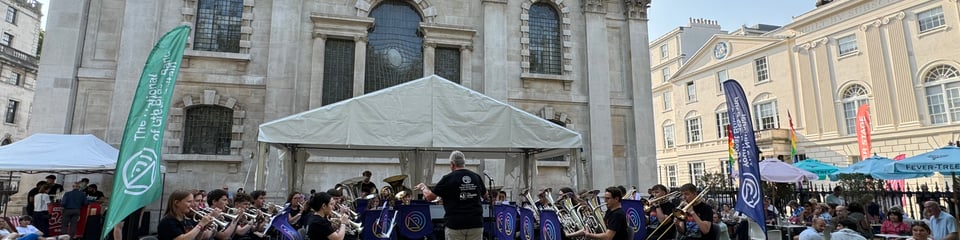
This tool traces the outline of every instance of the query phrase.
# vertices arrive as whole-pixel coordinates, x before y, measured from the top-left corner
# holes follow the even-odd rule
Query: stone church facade
[[[159,36],[181,23],[193,28],[185,53],[164,138],[165,190],[188,189],[246,188],[248,192],[253,190],[251,169],[255,168],[258,124],[313,109],[421,77],[436,74],[583,134],[584,145],[578,156],[541,156],[537,188],[571,186],[600,189],[613,185],[646,187],[655,180],[655,174],[643,170],[655,168],[646,11],[650,1],[485,0],[481,1],[394,0],[275,1],[231,0],[132,1],[111,0],[55,1],[51,4],[48,28],[48,51],[41,60],[37,96],[30,127],[31,133],[93,134],[118,147],[128,111],[146,55]],[[324,190],[345,179],[359,176],[364,169],[373,171],[373,180],[381,187],[380,179],[400,173],[396,158],[312,158],[306,163],[303,189],[291,189],[280,180],[267,179],[268,196],[276,201],[291,191]],[[489,169],[500,184],[516,181],[501,160],[470,159],[468,169]],[[283,171],[284,164],[270,162],[266,171]],[[437,165],[437,177],[448,171],[444,161]],[[518,194],[520,189],[506,189]]]

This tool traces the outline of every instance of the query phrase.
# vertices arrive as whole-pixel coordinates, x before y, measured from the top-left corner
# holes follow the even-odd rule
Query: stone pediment
[[[706,42],[678,71],[672,79],[682,79],[684,76],[712,66],[737,59],[742,56],[775,43],[783,41],[779,38],[748,36],[714,35],[711,39]]]

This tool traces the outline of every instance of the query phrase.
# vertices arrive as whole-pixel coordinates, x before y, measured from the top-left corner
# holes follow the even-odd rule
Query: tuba
[[[603,209],[603,205],[599,203],[599,199],[597,197],[599,193],[599,190],[593,190],[582,195],[583,202],[577,209],[583,217],[583,224],[588,231],[592,233],[601,233],[605,232],[606,228],[604,220],[605,212]]]

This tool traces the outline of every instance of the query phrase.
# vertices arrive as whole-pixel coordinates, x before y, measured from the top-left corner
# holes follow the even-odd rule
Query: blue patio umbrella
[[[809,158],[802,161],[793,164],[795,167],[811,172],[818,175],[818,180],[824,180],[830,174],[838,171],[840,169],[835,166],[829,164],[823,163],[818,160]]]
[[[960,148],[953,146],[948,146],[925,153],[907,158],[901,161],[896,161],[885,166],[886,172],[897,173],[924,173],[928,174],[936,172],[946,175],[960,173]]]
[[[839,180],[838,176],[844,174],[862,174],[869,175],[876,179],[893,180],[927,177],[932,175],[932,173],[903,173],[887,172],[885,168],[889,164],[893,163],[894,160],[874,154],[873,156],[862,161],[853,164],[834,173],[830,174],[831,180]]]

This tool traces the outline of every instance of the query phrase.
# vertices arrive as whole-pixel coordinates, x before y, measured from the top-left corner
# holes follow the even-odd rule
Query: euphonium
[[[582,219],[582,218],[572,203],[572,199],[569,194],[563,194],[559,196],[559,204],[557,204],[552,201],[552,197],[547,199],[555,206],[561,225],[564,234],[571,234],[585,228]]]
[[[633,186],[632,188],[625,193],[622,197],[622,199],[635,200],[634,197],[634,196],[637,191],[637,190],[636,186]]]
[[[351,221],[347,221],[346,225],[348,225],[347,231],[350,233],[354,233],[354,234],[362,232],[363,226],[358,223]],[[330,212],[332,213],[333,217],[329,219],[329,220],[333,226],[338,226],[342,223],[340,223],[341,214],[335,211]]]
[[[529,192],[529,189],[525,189],[520,195],[524,197],[527,201],[529,204],[527,208],[529,208],[533,213],[536,223],[537,225],[539,222],[539,209],[536,207],[534,199],[532,197]]]

